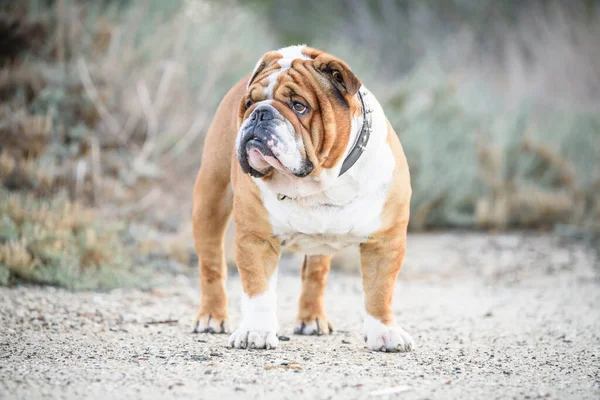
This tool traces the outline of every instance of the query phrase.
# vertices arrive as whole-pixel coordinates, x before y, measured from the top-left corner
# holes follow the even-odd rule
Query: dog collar
[[[367,93],[361,93],[359,89],[358,96],[361,102],[363,118],[363,122],[361,130],[350,152],[343,162],[339,173],[338,178],[354,165],[366,149],[366,146],[369,140],[372,129],[372,124],[371,115],[373,111],[372,109],[367,109],[364,98]],[[278,193],[276,198],[280,201],[287,199],[288,196]]]
[[[361,93],[359,89],[358,94],[362,106],[363,122],[361,130],[350,152],[343,162],[338,176],[340,176],[353,166],[366,149],[366,146],[369,140],[372,129],[371,115],[373,110],[366,107],[364,97],[368,93]]]

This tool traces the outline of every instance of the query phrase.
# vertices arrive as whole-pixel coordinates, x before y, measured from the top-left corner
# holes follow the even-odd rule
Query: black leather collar
[[[363,96],[359,89],[358,94],[362,106],[363,122],[361,130],[356,140],[352,149],[343,162],[338,176],[340,176],[353,166],[366,149],[366,146],[369,140],[372,129],[372,125],[371,116],[372,110],[366,108],[365,102]]]

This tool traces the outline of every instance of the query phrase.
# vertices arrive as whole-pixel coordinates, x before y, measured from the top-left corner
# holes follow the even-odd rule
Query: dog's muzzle
[[[286,126],[286,122],[279,112],[271,105],[265,104],[257,107],[249,117],[240,134],[242,135],[237,152],[239,163],[244,173],[248,173],[254,177],[263,177],[267,172],[273,168],[282,170],[285,169],[296,176],[301,177],[307,176],[313,170],[313,166],[311,162],[307,160],[303,160],[302,167],[297,170],[290,170],[280,159],[281,152],[288,150],[281,143],[283,139],[278,132]],[[250,160],[251,152],[256,157],[257,151],[264,162],[264,165],[257,169],[251,165]]]

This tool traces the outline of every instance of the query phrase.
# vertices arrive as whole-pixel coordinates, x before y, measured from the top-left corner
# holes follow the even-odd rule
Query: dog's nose
[[[274,118],[274,116],[273,112],[270,107],[268,108],[264,107],[266,108],[257,108],[254,112],[252,118],[254,120],[262,121],[275,119]]]

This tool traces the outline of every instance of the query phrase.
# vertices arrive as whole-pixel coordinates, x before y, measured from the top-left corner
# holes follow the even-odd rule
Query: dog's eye
[[[245,107],[246,109],[250,108],[250,107],[253,103],[253,102],[251,98],[248,98],[245,102]]]
[[[297,101],[294,101],[292,104],[294,111],[298,113],[299,114],[303,114],[306,112],[307,108],[305,105]]]

